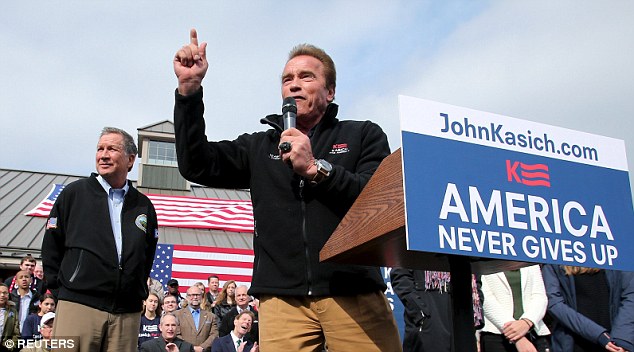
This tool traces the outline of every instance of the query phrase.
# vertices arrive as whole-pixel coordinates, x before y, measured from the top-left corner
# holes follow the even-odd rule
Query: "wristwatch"
[[[330,163],[325,160],[321,159],[316,159],[314,162],[314,166],[315,164],[317,168],[317,172],[316,174],[313,178],[311,182],[311,183],[316,184],[320,182],[326,178],[329,177],[333,167]]]

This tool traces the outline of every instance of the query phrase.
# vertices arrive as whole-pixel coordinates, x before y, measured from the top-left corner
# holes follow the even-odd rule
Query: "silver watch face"
[[[325,160],[321,159],[317,161],[318,172],[319,172],[325,175],[325,176],[329,176],[329,175],[332,170],[332,165],[328,162]]]

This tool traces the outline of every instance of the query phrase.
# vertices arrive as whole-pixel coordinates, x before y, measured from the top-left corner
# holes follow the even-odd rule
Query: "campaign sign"
[[[402,149],[407,241],[409,250],[521,261],[592,267],[630,271],[634,270],[634,217],[624,141],[470,109],[400,95],[399,102],[402,136]]]

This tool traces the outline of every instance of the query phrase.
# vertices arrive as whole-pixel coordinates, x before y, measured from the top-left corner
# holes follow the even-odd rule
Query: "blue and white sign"
[[[399,96],[402,137],[402,152],[408,250],[534,262],[634,271],[634,217],[624,141],[411,97]]]

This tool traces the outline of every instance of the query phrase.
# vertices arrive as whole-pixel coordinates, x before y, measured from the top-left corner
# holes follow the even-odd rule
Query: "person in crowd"
[[[42,265],[38,263],[35,267],[33,273],[36,278],[40,280],[44,280],[44,274],[43,267]]]
[[[187,307],[176,312],[176,315],[180,322],[180,332],[179,337],[193,345],[196,352],[202,352],[210,347],[214,339],[218,337],[218,328],[215,315],[200,308],[201,302],[204,299],[202,290],[197,285],[193,285],[187,289],[187,299],[189,303]]]
[[[543,320],[545,315],[548,303],[540,267],[539,265],[534,265],[514,270],[485,275],[481,277],[484,299],[483,310],[485,323],[480,335],[481,352],[500,352],[531,351],[548,352],[550,347],[550,332]]]
[[[256,352],[260,351],[257,342],[250,341],[244,337],[251,331],[253,321],[256,319],[252,311],[244,310],[234,317],[232,325],[234,328],[227,334],[215,340],[212,346],[211,352],[243,352],[245,351]]]
[[[221,337],[230,333],[234,328],[234,318],[243,311],[250,311],[254,314],[250,331],[245,335],[244,339],[251,342],[257,342],[259,333],[258,324],[258,313],[250,304],[250,297],[248,294],[248,287],[244,285],[236,287],[235,294],[236,306],[233,307],[224,317],[221,324],[219,326],[219,336]]]
[[[37,262],[33,256],[28,254],[22,258],[20,264],[19,271],[27,271],[31,276],[31,284],[30,289],[36,291],[41,295],[47,292],[47,286],[45,280],[43,280],[43,277],[39,277],[35,276],[35,269],[37,266]],[[10,292],[17,288],[16,276],[11,276],[6,279],[5,283],[9,288]]]
[[[9,299],[9,289],[7,285],[3,283],[0,283],[0,352],[7,351],[14,351],[20,336],[19,315],[15,303]]]
[[[148,292],[154,292],[157,296],[158,297],[160,302],[161,302],[165,299],[164,298],[165,295],[163,286],[161,282],[150,277],[148,277],[147,282],[148,288]]]
[[[176,297],[173,295],[166,295],[164,299],[162,307],[163,313],[163,314],[168,313],[173,313],[178,310],[178,305]]]
[[[146,299],[143,303],[143,312],[142,310],[138,339],[138,344],[139,350],[142,343],[160,336],[160,332],[159,328],[161,315],[160,300],[157,292],[151,291]]]
[[[165,296],[166,298],[169,294],[175,297],[177,301],[177,309],[181,309],[186,301],[180,292],[179,289],[180,288],[178,280],[177,280],[173,278],[167,281],[167,291],[165,292]]]
[[[208,291],[205,296],[209,307],[211,307],[212,310],[215,305],[215,302],[220,292],[219,288],[220,284],[219,277],[216,275],[210,275],[208,278]]]
[[[25,270],[20,270],[15,276],[15,281],[18,287],[11,291],[10,298],[16,305],[16,307],[19,313],[20,331],[22,335],[24,328],[24,322],[29,314],[37,313],[40,302],[40,296],[38,292],[30,288],[32,278],[30,273]]]
[[[196,31],[191,29],[189,43],[176,52],[173,64],[178,83],[175,95],[174,117],[178,166],[181,173],[187,180],[211,187],[250,189],[256,226],[254,241],[255,258],[250,293],[260,299],[260,324],[268,328],[260,330],[260,343],[264,350],[312,350],[326,343],[332,350],[345,349],[393,351],[401,349],[397,327],[384,291],[386,287],[378,267],[347,265],[319,261],[319,252],[349,209],[382,161],[390,152],[387,137],[379,126],[369,121],[340,121],[336,118],[338,107],[333,101],[335,97],[336,73],[334,62],[322,49],[306,44],[296,46],[290,53],[281,75],[281,99],[293,98],[296,103],[296,126],[282,129],[284,118],[278,115],[269,115],[261,121],[274,128],[267,131],[241,135],[233,141],[207,142],[205,127],[202,82],[208,67],[205,42],[199,45]],[[362,305],[375,307],[367,314],[350,314],[349,310]],[[292,319],[279,319],[280,314],[288,314]],[[313,307],[329,307],[322,311]]]
[[[581,352],[605,350],[615,352],[634,351],[634,272],[627,272],[612,270],[589,268],[549,264],[542,267],[542,273],[548,299],[548,311],[553,320],[551,341],[553,352]]]
[[[200,308],[204,310],[209,311],[211,312],[212,310],[210,306],[207,302],[207,301],[203,296],[203,299],[201,301]],[[205,288],[204,283],[200,282],[195,282],[197,283],[193,284],[197,286],[202,290],[203,294],[205,293]],[[183,308],[187,307],[188,303],[188,301],[186,300],[184,300],[182,305],[182,309]]]
[[[160,325],[161,337],[159,338],[148,340],[141,344],[140,352],[194,352],[194,347],[189,342],[185,341],[177,336],[180,324],[178,318],[172,313],[165,313],[160,320]]]
[[[403,341],[403,352],[419,352],[428,351],[449,352],[458,350],[453,343],[453,311],[451,299],[451,275],[447,272],[418,270],[403,268],[391,268],[390,277],[393,289],[403,304],[404,308],[405,335]],[[475,276],[472,276],[472,298],[474,317],[474,327],[479,328],[483,325],[482,308],[482,294]]]
[[[215,302],[214,306],[213,311],[217,318],[217,322],[220,326],[225,315],[236,305],[235,296],[236,282],[233,280],[229,280],[225,282],[222,290],[218,296]]]
[[[117,128],[107,127],[102,130],[97,146],[95,161],[97,174],[69,183],[59,195],[50,212],[45,228],[42,246],[43,265],[49,287],[58,300],[54,330],[54,336],[78,336],[78,341],[73,350],[90,351],[133,351],[137,349],[137,341],[143,300],[147,297],[147,278],[152,267],[159,232],[155,208],[149,198],[137,190],[127,178],[135,162],[137,150],[134,140],[126,131]]]
[[[38,312],[28,315],[24,322],[21,333],[23,339],[30,339],[37,340],[42,338],[40,331],[42,317],[47,313],[55,311],[56,302],[54,296],[49,293],[45,293],[40,299]]]
[[[50,352],[53,346],[50,343],[52,336],[53,324],[54,326],[55,312],[48,312],[42,316],[40,321],[38,330],[41,332],[41,339],[34,341],[30,341],[25,348],[22,349],[21,352]]]

